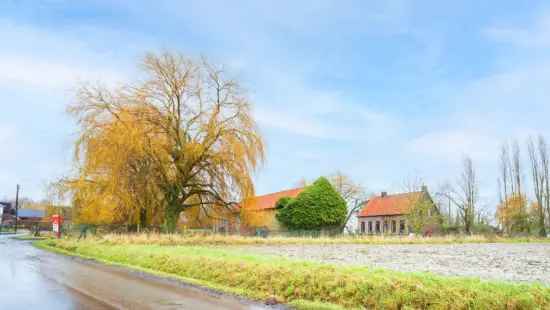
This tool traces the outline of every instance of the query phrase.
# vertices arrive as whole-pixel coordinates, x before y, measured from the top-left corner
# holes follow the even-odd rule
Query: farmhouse
[[[220,233],[230,233],[255,234],[257,229],[272,231],[280,231],[280,226],[275,216],[276,212],[275,205],[280,198],[287,197],[295,198],[304,188],[297,188],[253,197],[244,201],[239,205],[235,207],[213,207],[208,210],[197,207],[191,208],[185,211],[180,214],[179,223],[186,228],[195,229],[205,229]]]
[[[241,213],[242,223],[247,227],[251,229],[259,229],[257,228],[265,229],[269,231],[280,231],[281,229],[280,223],[276,220],[276,204],[279,199],[285,197],[296,198],[305,188],[295,188],[274,193],[253,197],[243,202]]]
[[[358,220],[358,228],[361,233],[368,234],[407,234],[413,231],[413,227],[419,226],[420,232],[432,231],[438,229],[438,223],[437,219],[439,214],[437,208],[428,192],[427,187],[423,186],[421,191],[393,194],[390,195],[385,192],[366,201],[357,216]],[[411,222],[411,212],[414,212],[416,217],[415,226]],[[422,212],[418,212],[414,209],[422,207]],[[420,225],[417,224],[420,220]]]

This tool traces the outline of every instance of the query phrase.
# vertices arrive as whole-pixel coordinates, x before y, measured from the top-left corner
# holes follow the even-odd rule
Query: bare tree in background
[[[534,193],[537,204],[537,208],[536,212],[537,218],[538,232],[540,236],[546,236],[545,225],[544,226],[545,218],[545,203],[544,192],[546,184],[548,181],[543,171],[543,168],[541,155],[545,155],[547,153],[544,149],[546,146],[542,137],[539,137],[537,144],[532,137],[528,139],[527,147],[530,165]]]
[[[459,206],[463,219],[466,233],[471,233],[471,227],[472,229],[475,214],[476,206],[478,199],[478,187],[476,173],[474,168],[472,159],[469,157],[465,157],[463,164],[463,171],[460,179],[458,184],[461,195],[462,200]]]
[[[422,177],[415,175],[410,175],[403,181],[402,185],[403,191],[408,193],[413,192],[420,191],[424,185],[425,183]]]
[[[548,146],[543,136],[539,136],[538,141],[538,148],[539,156],[541,167],[541,173],[545,181],[542,192],[543,192],[543,205],[539,206],[544,209],[547,217],[547,224],[550,225],[550,160],[548,150]]]
[[[295,184],[296,187],[300,187],[301,188],[305,187],[309,185],[309,183],[306,178],[302,177],[302,178],[298,180]]]
[[[509,179],[510,171],[510,160],[509,153],[507,145],[502,145],[499,159],[500,163],[500,175],[498,181],[497,181],[499,185],[500,189],[500,197],[501,203],[506,203],[506,201],[509,196],[510,192],[511,183]]]
[[[342,197],[346,201],[348,212],[346,219],[342,227],[342,230],[346,229],[350,232],[352,230],[347,226],[353,216],[357,213],[362,206],[364,201],[366,200],[366,192],[364,188],[361,184],[354,182],[350,177],[345,175],[340,172],[337,172],[328,178],[336,190]]]
[[[503,220],[504,218],[500,213],[504,210],[508,210],[508,206],[510,199],[514,192],[512,166],[510,156],[509,146],[507,143],[502,145],[499,158],[500,164],[499,166],[500,170],[500,175],[497,181],[499,188],[499,205],[502,210],[498,209],[497,212],[497,216],[503,229],[505,230],[507,234],[511,234],[510,227],[507,221]]]
[[[523,175],[523,169],[521,159],[521,151],[517,140],[510,143],[502,144],[500,156],[500,174],[498,179],[499,189],[499,204],[497,208],[497,217],[502,227],[507,234],[515,232],[527,232],[530,230],[529,223],[529,218],[527,210],[527,198],[524,192]],[[529,156],[532,156],[531,151],[528,146]]]
[[[521,195],[522,191],[523,175],[521,163],[521,151],[518,142],[514,141],[511,145],[506,143],[501,146],[501,150],[499,158],[500,164],[500,175],[498,181],[501,188],[500,195],[504,202],[507,198],[513,195]]]
[[[458,180],[455,188],[450,184],[438,194],[447,198],[456,208],[458,212],[457,216],[459,216],[464,228],[465,233],[470,234],[472,233],[472,229],[475,223],[476,213],[479,194],[477,179],[475,170],[472,159],[466,156],[463,160],[463,170]]]
[[[443,183],[438,186],[434,196],[436,200],[435,202],[442,215],[448,226],[452,226],[456,224],[455,218],[453,217],[453,213],[457,214],[456,213],[454,205],[446,194],[444,194],[451,186],[447,183]]]
[[[515,140],[512,145],[512,173],[514,194],[517,194],[518,196],[522,196],[522,185],[523,175],[521,163],[521,153],[519,143]]]

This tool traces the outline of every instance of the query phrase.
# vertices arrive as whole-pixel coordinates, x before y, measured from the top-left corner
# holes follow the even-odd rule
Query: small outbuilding
[[[18,220],[22,223],[30,223],[41,222],[45,216],[45,211],[43,210],[27,209],[19,209],[17,213]]]

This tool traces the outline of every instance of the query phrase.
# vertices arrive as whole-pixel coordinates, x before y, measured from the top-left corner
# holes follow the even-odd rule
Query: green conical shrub
[[[277,204],[277,220],[290,230],[320,230],[340,227],[345,220],[347,211],[346,203],[344,200],[325,177],[319,177],[313,184],[309,186],[294,199],[289,199],[288,197],[282,198]]]

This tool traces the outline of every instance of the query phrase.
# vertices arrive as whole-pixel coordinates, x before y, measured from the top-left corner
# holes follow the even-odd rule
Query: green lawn
[[[361,267],[337,267],[332,265],[308,262],[295,261],[273,256],[247,254],[240,250],[223,247],[187,246],[171,246],[132,244],[114,244],[101,240],[90,240],[78,242],[74,240],[44,240],[35,242],[37,246],[71,255],[76,255],[101,261],[135,268],[158,274],[174,276],[189,282],[260,300],[270,297],[274,297],[281,302],[292,304],[301,309],[376,308],[375,309],[518,309],[550,309],[550,288],[540,285],[520,285],[498,282],[489,282],[465,278],[449,278],[422,273],[404,273]]]

